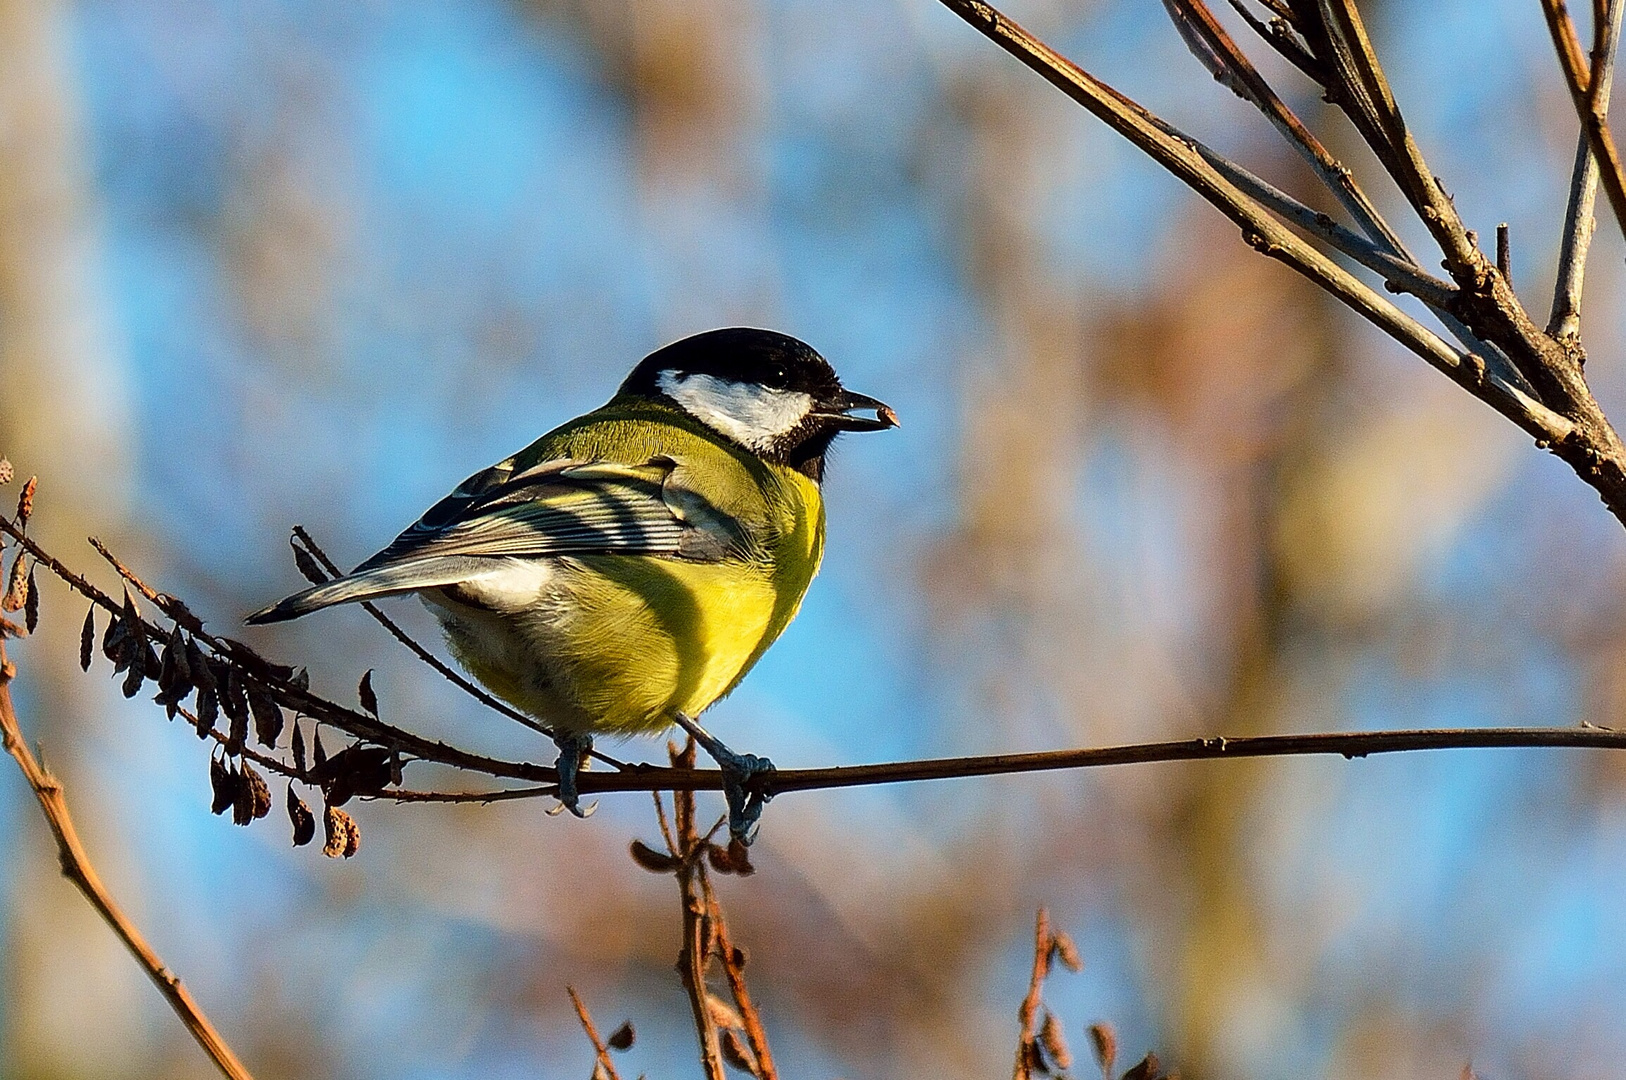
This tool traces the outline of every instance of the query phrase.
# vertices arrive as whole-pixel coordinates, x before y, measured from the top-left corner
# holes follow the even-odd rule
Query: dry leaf
[[[293,846],[298,847],[310,843],[315,833],[315,818],[308,806],[301,798],[296,795],[290,781],[287,790],[287,808],[293,830]]]
[[[681,866],[680,859],[655,849],[638,840],[633,840],[630,846],[631,857],[643,868],[654,873],[669,873]]]
[[[82,627],[80,643],[80,664],[82,671],[88,672],[94,651],[95,631],[95,617],[96,607],[93,603],[88,610]]]

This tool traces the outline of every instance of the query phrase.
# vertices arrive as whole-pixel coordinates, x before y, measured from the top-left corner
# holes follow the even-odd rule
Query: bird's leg
[[[729,811],[729,829],[731,837],[748,846],[754,838],[763,808],[773,796],[770,779],[775,767],[769,759],[750,754],[737,754],[684,713],[677,712],[674,719],[716,762],[722,773],[723,788]]]
[[[558,789],[559,809],[566,809],[579,818],[589,817],[596,808],[596,802],[584,811],[579,805],[579,794],[577,788],[577,776],[587,766],[594,741],[590,733],[568,733],[561,729],[555,731],[553,738],[560,752],[555,765],[559,778]]]

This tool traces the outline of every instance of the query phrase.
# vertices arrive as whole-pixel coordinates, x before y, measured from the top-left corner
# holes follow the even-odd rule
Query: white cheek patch
[[[657,384],[660,390],[678,402],[688,413],[722,434],[755,451],[764,451],[777,439],[796,428],[812,410],[812,398],[806,393],[717,378],[706,374],[681,374],[672,370],[659,373]]]

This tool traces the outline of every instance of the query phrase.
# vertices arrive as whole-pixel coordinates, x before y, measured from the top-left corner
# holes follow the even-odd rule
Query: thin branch
[[[583,1029],[595,1049],[597,1065],[604,1072],[604,1080],[621,1080],[609,1053],[609,1049],[600,1036],[586,1006],[573,987],[566,985],[567,992]]]
[[[1350,760],[1380,754],[1434,750],[1505,748],[1548,748],[1626,750],[1626,731],[1592,726],[1571,727],[1503,727],[1393,730],[1199,738],[1013,754],[923,759],[854,766],[776,770],[770,781],[774,793],[1057,771],[1160,762],[1312,756],[1340,756]],[[721,773],[713,769],[668,768],[649,765],[628,773],[582,774],[580,784],[583,794],[634,791],[722,791]],[[551,786],[490,792],[384,792],[375,797],[418,802],[483,802],[553,795]]]
[[[944,5],[1105,122],[1240,226],[1249,245],[1299,272],[1503,414],[1544,445],[1559,445],[1576,429],[1573,423],[1515,387],[1487,372],[1484,358],[1462,353],[1296,235],[1217,171],[1185,138],[1132,101],[1073,64],[990,5],[977,0],[942,0]],[[1609,505],[1626,521],[1626,470],[1623,466],[1621,489]],[[1573,466],[1597,470],[1596,460]]]
[[[1444,309],[1453,301],[1459,291],[1456,286],[1422,270],[1414,263],[1395,255],[1368,238],[1349,229],[1326,214],[1307,205],[1200,142],[1188,139],[1199,154],[1223,176],[1245,194],[1289,223],[1322,240],[1381,276],[1392,289],[1416,295],[1433,309]]]
[[[778,1075],[759,1011],[751,997],[744,975],[745,957],[743,951],[735,947],[728,934],[727,925],[709,879],[702,871],[702,886],[716,940],[719,957],[737,1009],[743,1021],[743,1028],[755,1062],[758,1080],[777,1080]]]
[[[1595,205],[1600,171],[1590,132],[1584,128],[1579,135],[1561,244],[1558,272],[1547,333],[1556,339],[1578,339],[1582,291],[1587,257],[1595,226]],[[1594,110],[1607,113],[1621,26],[1621,16],[1626,4],[1618,1],[1610,4],[1596,29],[1596,42],[1592,67],[1595,76],[1589,88],[1589,99]]]
[[[1556,339],[1579,337],[1581,298],[1587,256],[1595,227],[1594,211],[1600,171],[1587,134],[1583,131],[1579,136],[1561,242],[1558,270],[1549,320],[1545,331]]]
[[[1348,69],[1358,80],[1358,84],[1372,108],[1372,114],[1392,151],[1384,160],[1394,163],[1390,170],[1447,256],[1454,277],[1478,279],[1484,261],[1452,204],[1427,165],[1398,108],[1354,0],[1321,0],[1321,12],[1347,52]]]
[[[703,1070],[709,1080],[725,1080],[721,1046],[711,1007],[705,972],[712,942],[708,933],[709,911],[700,886],[700,861],[707,841],[699,835],[695,822],[695,806],[692,792],[674,792],[674,806],[677,846],[670,852],[679,862],[674,874],[679,887],[683,934],[677,968],[690,1001]],[[690,737],[681,751],[671,747],[671,759],[674,770],[692,770],[696,757],[695,741]]]
[[[1339,162],[1277,94],[1247,58],[1203,0],[1163,0],[1178,30],[1196,55],[1225,86],[1257,108],[1301,156],[1379,250],[1417,268],[1416,260],[1355,180],[1349,169]]]
[[[1563,0],[1541,0],[1543,10],[1577,115],[1599,164],[1601,178],[1619,227],[1626,235],[1626,172],[1613,136],[1607,125],[1607,96],[1594,101],[1592,84],[1573,21]]]
[[[364,601],[359,605],[392,636],[423,662],[456,686],[489,708],[552,739],[553,730],[488,693],[453,669],[410,635],[372,602]],[[304,545],[309,553],[335,578],[343,573],[301,525],[295,525],[292,532]],[[591,750],[589,755],[618,769],[627,768],[626,764],[596,750]]]
[[[237,1080],[253,1080],[250,1073],[223,1039],[178,977],[160,959],[104,886],[80,841],[59,781],[37,760],[23,738],[10,693],[10,684],[16,673],[0,639],[0,732],[6,752],[15,760],[34,793],[56,841],[63,875],[81,892],[129,950],[197,1042],[224,1076]]]
[[[1043,986],[1048,974],[1052,948],[1048,912],[1041,906],[1036,918],[1034,957],[1028,990],[1018,1010],[1020,1029],[1012,1080],[1031,1080],[1034,1070],[1038,1032],[1038,1015],[1041,1004]]]

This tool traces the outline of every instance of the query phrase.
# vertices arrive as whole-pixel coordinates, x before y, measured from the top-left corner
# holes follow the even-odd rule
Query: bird
[[[826,523],[821,487],[831,444],[839,435],[898,427],[897,413],[877,399],[847,390],[828,361],[803,340],[762,328],[732,327],[703,332],[666,345],[639,361],[607,404],[550,430],[518,453],[468,478],[388,545],[341,577],[301,590],[246,617],[249,624],[279,623],[336,605],[415,593],[438,620],[452,656],[494,694],[549,729],[558,748],[558,802],[579,817],[578,773],[597,735],[659,734],[676,725],[688,730],[721,768],[731,836],[749,844],[771,790],[771,760],[733,751],[699,726],[697,718],[735,688],[792,621],[822,561]]]

